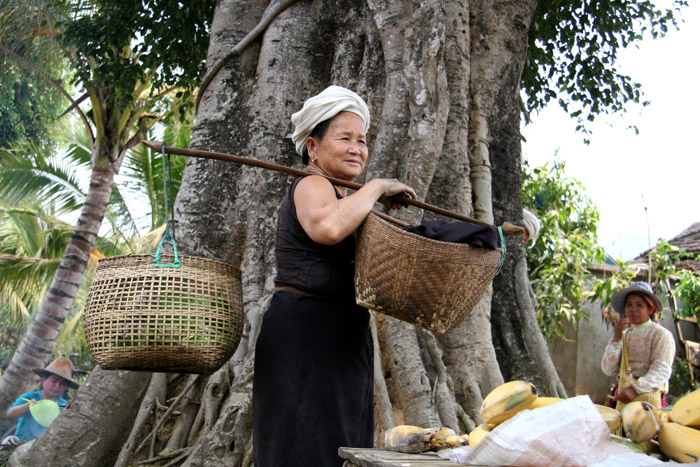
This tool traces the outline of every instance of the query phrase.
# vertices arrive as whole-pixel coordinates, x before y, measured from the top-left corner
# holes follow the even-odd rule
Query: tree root
[[[454,397],[454,390],[445,365],[438,351],[438,347],[436,339],[432,332],[425,329],[420,328],[420,334],[422,338],[423,345],[431,359],[435,368],[436,374],[436,378],[433,391],[433,401],[438,411],[442,426],[448,427],[459,432],[459,424],[455,408],[458,405]]]
[[[229,380],[229,367],[227,363],[212,375],[209,378],[205,386],[204,393],[202,397],[202,405],[204,409],[204,432],[212,429],[218,418],[223,401],[225,396],[228,392],[230,387]]]
[[[204,405],[203,400],[200,404],[199,409],[196,416],[188,435],[186,445],[191,446],[195,441],[204,423]]]
[[[146,422],[152,413],[157,403],[158,399],[165,399],[167,387],[167,376],[163,373],[153,373],[147,390],[141,405],[130,434],[126,442],[122,447],[114,467],[126,467],[133,452],[138,437]]]
[[[172,461],[162,467],[170,467],[178,464],[190,454],[192,450],[192,447],[186,447],[188,448],[183,448],[183,451],[181,455],[180,455]]]
[[[175,450],[186,447],[189,434],[199,410],[201,404],[197,403],[193,400],[197,393],[196,386],[193,385],[181,401],[179,405],[183,407],[182,412],[183,416],[178,421],[172,430],[165,448],[171,450]]]
[[[172,412],[182,398],[199,379],[200,375],[190,375],[190,380],[185,388],[175,399],[166,412],[156,424],[149,434],[143,439],[135,451],[137,452],[141,450],[149,439],[151,439],[150,457],[154,457],[154,449],[157,432],[164,422]]]
[[[374,313],[370,312],[370,324],[373,342],[374,361],[373,366],[374,366],[375,400],[377,405],[377,409],[376,413],[378,414],[377,427],[377,431],[386,430],[394,427],[394,421],[391,402],[388,391],[382,368],[380,349],[380,345],[378,339],[377,324]],[[379,440],[375,439],[375,444]]]
[[[177,456],[185,452],[189,453],[190,448],[184,447],[186,448],[177,449],[173,451],[144,460],[137,462],[137,465],[141,465],[153,463],[172,458]]]

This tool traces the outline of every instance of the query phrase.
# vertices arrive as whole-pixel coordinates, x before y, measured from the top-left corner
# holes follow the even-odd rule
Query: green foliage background
[[[585,189],[579,181],[565,176],[565,163],[555,157],[552,163],[532,169],[525,167],[523,182],[523,206],[531,211],[539,218],[541,225],[540,235],[528,252],[528,264],[532,286],[538,301],[537,317],[542,330],[550,340],[563,334],[563,321],[578,322],[582,315],[580,306],[588,296],[587,284],[593,280],[589,265],[604,261],[606,254],[598,244],[597,227],[599,216],[597,208],[585,193]]]
[[[643,98],[642,86],[632,78],[621,73],[616,62],[619,51],[641,41],[645,36],[655,38],[662,37],[672,27],[677,28],[682,9],[688,5],[686,0],[673,0],[668,9],[659,9],[653,1],[611,0],[585,0],[579,1],[539,0],[535,17],[529,32],[529,51],[522,77],[522,88],[527,96],[527,109],[535,112],[554,100],[578,123],[577,130],[587,133],[586,124],[595,120],[597,114],[624,113],[627,104],[634,102],[649,105]]]

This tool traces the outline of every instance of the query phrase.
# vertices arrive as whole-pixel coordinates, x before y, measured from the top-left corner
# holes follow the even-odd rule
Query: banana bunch
[[[657,438],[660,448],[664,455],[675,461],[682,463],[695,463],[700,461],[700,431],[693,428],[672,422],[661,424],[661,428]]]
[[[398,452],[411,453],[418,453],[430,450],[437,450],[449,447],[464,446],[468,444],[468,436],[464,435],[459,436],[451,429],[446,427],[432,428],[425,428],[409,425],[399,425],[388,430],[385,435],[385,449]]]
[[[483,401],[480,408],[480,415],[484,423],[494,426],[510,418],[519,412],[530,407],[531,404],[537,400],[537,389],[532,383],[517,380],[505,383],[497,387],[490,392]]]
[[[674,405],[669,415],[670,421],[672,421],[682,425],[700,429],[700,389],[696,389],[696,390],[680,398]]]
[[[655,437],[660,430],[661,426],[656,410],[650,403],[638,401],[633,401],[625,406],[622,410],[621,414],[623,427],[628,438],[635,442],[648,441]]]

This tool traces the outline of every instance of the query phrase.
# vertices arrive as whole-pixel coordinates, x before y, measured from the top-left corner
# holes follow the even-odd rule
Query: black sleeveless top
[[[354,266],[356,231],[335,245],[324,245],[314,242],[305,232],[299,222],[294,202],[294,192],[302,177],[295,179],[282,202],[279,214],[276,242],[277,275],[275,279],[275,285],[288,285],[313,295],[337,301],[354,301]],[[337,194],[338,199],[343,198]]]

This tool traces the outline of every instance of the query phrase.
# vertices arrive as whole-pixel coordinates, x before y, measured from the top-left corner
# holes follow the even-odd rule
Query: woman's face
[[[627,295],[625,303],[625,313],[631,324],[641,324],[647,321],[653,313],[653,310],[645,298],[638,294],[635,293],[631,293]]]
[[[368,153],[365,137],[363,120],[356,114],[348,112],[340,112],[331,122],[324,136],[320,140],[314,137],[309,137],[306,143],[310,161],[310,165],[320,168],[323,173],[329,176],[349,181],[360,175],[367,161]]]
[[[64,379],[56,375],[52,375],[44,378],[42,385],[43,390],[46,396],[51,399],[55,399],[62,394],[67,387],[67,383]]]

